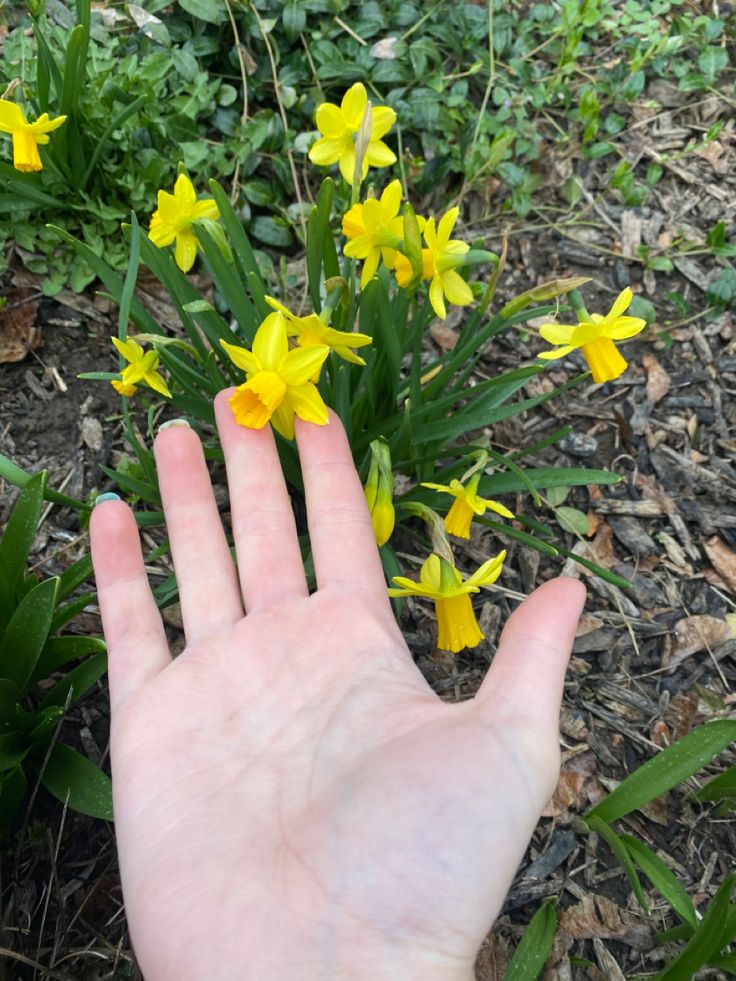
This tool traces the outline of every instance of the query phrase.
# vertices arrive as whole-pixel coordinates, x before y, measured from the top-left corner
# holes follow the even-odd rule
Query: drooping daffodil
[[[330,103],[323,103],[317,108],[316,123],[321,135],[309,151],[309,158],[312,163],[322,166],[338,163],[341,174],[349,185],[353,184],[355,165],[355,144],[368,103],[367,92],[363,84],[357,81],[343,96],[340,106]],[[389,167],[396,162],[396,155],[382,140],[397,119],[394,110],[386,106],[371,106],[371,134],[363,159],[361,179],[365,179],[370,167]]]
[[[480,497],[477,492],[482,473],[476,473],[470,479],[466,485],[454,478],[449,485],[444,485],[432,483],[422,483],[422,486],[446,494],[452,495],[455,499],[444,520],[446,530],[455,536],[468,539],[470,535],[470,529],[473,518],[477,515],[483,515],[486,510],[490,510],[506,518],[512,519],[516,516],[503,505],[493,500]]]
[[[447,211],[435,229],[434,217],[427,220],[422,233],[427,247],[422,249],[423,279],[431,279],[429,290],[430,303],[438,317],[444,320],[446,316],[445,299],[455,305],[463,306],[472,303],[473,295],[469,285],[455,269],[464,264],[464,257],[470,248],[467,242],[450,237],[459,216],[459,209],[455,207]],[[414,276],[410,260],[401,254],[397,254],[395,272],[399,286],[407,287]]]
[[[430,555],[421,567],[419,582],[403,577],[392,577],[397,588],[389,588],[389,596],[421,596],[434,600],[438,626],[438,648],[456,653],[464,648],[477,646],[484,637],[475,617],[469,594],[479,592],[480,588],[492,585],[499,576],[507,553],[503,551],[485,563],[465,581],[455,566],[437,554]]]
[[[325,345],[341,358],[354,364],[365,365],[365,361],[350,348],[360,348],[371,343],[372,339],[369,335],[353,332],[341,332],[330,327],[315,313],[303,317],[298,317],[276,299],[266,296],[266,302],[275,310],[282,314],[287,322],[287,335],[296,337],[297,343],[301,348],[317,345]]]
[[[120,355],[129,363],[121,372],[121,380],[113,379],[110,384],[122,395],[128,397],[134,394],[139,383],[143,383],[165,397],[171,398],[171,393],[164,379],[156,370],[159,362],[159,353],[154,349],[146,352],[140,344],[132,338],[122,341],[114,336],[110,339]]]
[[[554,360],[565,357],[574,350],[580,349],[591,371],[594,383],[600,383],[615,380],[626,370],[628,363],[618,350],[614,342],[630,338],[641,332],[647,324],[644,319],[623,315],[633,300],[633,292],[628,286],[618,295],[607,315],[593,314],[574,325],[547,323],[540,326],[539,331],[542,338],[552,344],[560,346],[551,351],[543,351],[537,356],[544,360]]]
[[[55,130],[63,124],[67,117],[63,115],[50,119],[46,111],[33,122],[28,122],[22,108],[15,102],[0,98],[0,132],[12,135],[13,149],[13,167],[22,172],[41,171],[43,167],[38,150],[38,144],[48,144],[49,138],[48,133]]]
[[[379,200],[370,196],[364,202],[353,205],[343,217],[342,226],[343,233],[349,241],[344,250],[346,256],[363,260],[360,288],[364,288],[374,275],[382,258],[387,269],[394,269],[398,249],[401,243],[403,231],[403,219],[399,214],[402,196],[401,181],[395,180],[384,189]]]
[[[151,217],[149,236],[150,240],[156,247],[164,247],[176,242],[175,259],[177,266],[185,273],[191,269],[196,258],[197,240],[191,226],[195,220],[204,218],[213,220],[219,218],[219,210],[214,199],[197,200],[195,189],[189,177],[182,173],[176,179],[173,195],[163,190],[158,190],[158,208]]]
[[[317,375],[330,350],[327,345],[317,344],[289,349],[286,318],[279,312],[273,312],[263,321],[256,332],[251,351],[221,340],[221,344],[234,364],[246,372],[246,382],[238,387],[229,400],[236,422],[246,428],[261,429],[269,422],[286,439],[293,439],[295,416],[318,425],[328,424],[328,410],[316,386],[310,379]]]

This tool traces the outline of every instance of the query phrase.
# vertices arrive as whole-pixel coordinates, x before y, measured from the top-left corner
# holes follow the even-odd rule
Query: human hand
[[[294,981],[470,979],[478,947],[499,909],[559,770],[558,717],[564,674],[585,592],[577,581],[560,579],[539,588],[509,619],[490,670],[475,700],[445,704],[431,692],[412,660],[391,610],[369,515],[342,426],[333,413],[326,428],[296,421],[318,590],[309,596],[293,518],[271,431],[237,427],[224,392],[215,405],[226,460],[238,570],[231,561],[198,438],[189,427],[167,428],[156,437],[155,452],[188,645],[174,661],[145,574],[136,524],[128,506],[115,501],[100,504],[91,515],[92,550],[108,653],[112,720],[111,755],[117,840],[126,911],[137,957],[147,981]]]

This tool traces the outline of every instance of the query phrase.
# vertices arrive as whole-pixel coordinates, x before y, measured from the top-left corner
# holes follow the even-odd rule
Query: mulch
[[[675,947],[653,947],[653,932],[673,924],[664,904],[652,893],[652,916],[643,915],[616,860],[597,836],[577,833],[576,818],[648,757],[708,719],[735,717],[736,638],[726,619],[736,603],[736,344],[732,312],[709,309],[706,291],[725,265],[705,247],[705,234],[718,220],[734,231],[736,176],[732,112],[717,94],[692,102],[662,81],[634,111],[625,139],[625,156],[639,174],[650,160],[662,165],[663,175],[642,207],[625,206],[609,188],[605,161],[583,161],[582,200],[571,210],[556,191],[580,155],[576,146],[542,160],[547,187],[540,204],[522,223],[500,209],[493,181],[464,198],[473,233],[498,250],[501,228],[509,226],[509,262],[499,288],[499,301],[559,275],[591,275],[585,294],[588,308],[604,312],[626,284],[655,306],[657,322],[625,349],[631,369],[606,386],[582,385],[570,396],[493,428],[493,446],[502,450],[532,444],[566,423],[574,427],[570,436],[525,462],[547,466],[592,466],[610,469],[623,478],[616,486],[575,488],[564,502],[588,515],[587,534],[559,533],[568,549],[633,582],[628,591],[601,581],[572,560],[557,561],[512,543],[498,590],[480,600],[479,612],[486,639],[478,648],[455,657],[436,651],[430,608],[420,601],[407,603],[406,637],[429,684],[444,700],[471,698],[491,661],[502,625],[523,594],[559,572],[584,578],[589,594],[568,674],[561,721],[563,764],[559,787],[545,811],[500,917],[479,954],[476,976],[483,981],[500,978],[525,926],[544,897],[557,896],[560,927],[544,977],[609,979],[656,971],[672,958]],[[116,313],[104,298],[65,292],[52,301],[41,296],[38,282],[15,262],[2,291],[10,301],[0,316],[0,343],[26,356],[0,367],[0,450],[29,472],[47,467],[51,486],[83,499],[109,487],[102,467],[116,464],[122,452],[118,398],[107,384],[79,381],[75,375],[107,365]],[[111,827],[67,812],[39,791],[13,848],[0,853],[0,978],[137,978],[126,931]],[[734,759],[726,753],[708,771],[620,823],[660,854],[702,909],[729,873],[736,848],[734,825],[691,799],[691,790]],[[84,553],[88,540],[72,511],[53,508],[34,545],[33,560],[45,574],[58,573]],[[61,736],[104,765],[107,757],[108,707],[103,684],[71,713]],[[480,366],[481,375],[531,359],[540,346],[531,333],[510,332],[500,338]],[[489,530],[476,528],[459,561],[470,568],[499,549]],[[580,366],[573,360],[556,364],[526,387],[529,395],[570,378]],[[655,254],[679,252],[671,274],[655,273],[640,261],[641,244]],[[427,353],[452,343],[457,322],[452,319],[428,339]],[[97,611],[91,606],[70,628],[80,633],[101,633]],[[551,513],[519,494],[515,510],[555,524]],[[167,316],[165,300],[145,281],[143,297],[159,316]],[[175,607],[166,614],[173,649],[183,646]],[[15,491],[0,485],[0,525],[8,516]],[[716,140],[703,136],[719,118],[725,123]]]

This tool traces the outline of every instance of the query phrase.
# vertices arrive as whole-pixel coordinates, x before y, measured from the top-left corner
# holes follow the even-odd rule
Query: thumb
[[[561,577],[544,584],[533,592],[510,617],[501,635],[498,650],[476,698],[477,708],[484,714],[489,713],[518,721],[527,720],[536,733],[558,733],[559,715],[565,674],[573,644],[577,625],[585,600],[585,588],[577,579]]]

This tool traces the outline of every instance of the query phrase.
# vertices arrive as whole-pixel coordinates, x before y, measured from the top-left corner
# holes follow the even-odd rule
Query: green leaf
[[[622,841],[609,824],[597,817],[593,816],[586,819],[591,831],[598,833],[609,846],[621,865],[640,905],[646,914],[650,913],[645,894],[631,859]]]
[[[676,786],[710,763],[713,759],[736,739],[736,721],[718,720],[703,725],[665,749],[645,763],[627,777],[609,794],[589,811],[584,818],[597,817],[605,822],[610,823],[643,806]]]
[[[47,641],[39,658],[31,679],[32,684],[47,677],[69,662],[88,655],[106,652],[106,644],[101,638],[86,636],[69,635],[61,637],[52,637]]]
[[[52,706],[67,706],[67,698],[71,691],[70,706],[85,694],[105,672],[107,668],[107,656],[104,652],[89,658],[75,668],[48,691],[41,704],[42,709]]]
[[[221,23],[225,18],[224,5],[216,0],[178,0],[179,4],[182,8],[193,16],[201,20],[214,24]]]
[[[525,475],[538,490],[556,487],[569,487],[596,484],[608,485],[620,482],[621,478],[616,474],[608,471],[582,468],[560,468],[534,468],[525,470]],[[524,483],[513,473],[497,473],[482,478],[479,488],[480,496],[489,497],[516,492],[524,489]]]
[[[16,707],[21,698],[21,693],[17,686],[9,680],[0,678],[0,723],[11,723],[15,721],[16,717]]]
[[[12,614],[17,591],[23,580],[30,550],[39,524],[46,481],[46,472],[42,471],[29,479],[25,487],[19,496],[0,542],[0,629],[7,624]]]
[[[736,801],[736,765],[730,767],[724,772],[720,774],[710,781],[693,795],[696,799],[704,802],[715,801],[719,801],[725,799]]]
[[[61,606],[57,606],[50,626],[49,633],[54,634],[81,612],[91,603],[95,600],[96,596],[95,592],[89,592],[72,600],[68,603]]]
[[[143,481],[133,477],[119,469],[113,469],[106,467],[102,467],[103,472],[112,479],[113,479],[119,488],[129,493],[137,495],[149,503],[161,505],[160,495],[157,489],[151,485]]]
[[[64,599],[80,586],[86,582],[92,576],[93,568],[90,554],[86,554],[66,570],[59,578],[59,584],[57,594],[57,603]]]
[[[504,975],[504,981],[534,981],[539,975],[549,955],[553,944],[557,926],[557,920],[554,900],[546,899],[532,918],[521,939]]]
[[[25,757],[29,751],[30,745],[26,739],[18,732],[12,732],[10,733],[0,734],[0,771],[4,771],[12,769],[20,763]]]
[[[667,901],[683,921],[695,929],[698,924],[698,919],[692,902],[686,890],[668,866],[650,849],[640,841],[632,836],[625,834],[621,834],[620,839],[628,853],[647,877],[653,886]]]
[[[724,882],[714,896],[697,928],[680,954],[656,976],[655,981],[683,981],[694,977],[701,968],[708,964],[712,957],[717,956],[726,942],[724,938],[724,926],[731,908],[731,896],[736,880],[736,876],[731,875]]]
[[[68,801],[69,806],[81,813],[106,820],[113,821],[112,798],[112,785],[109,777],[87,758],[66,745],[55,744],[42,775],[41,780],[46,789],[62,802]]]
[[[19,488],[25,488],[32,479],[32,477],[15,464],[8,458],[0,453],[0,476]],[[46,487],[43,495],[45,500],[78,510],[89,511],[90,507],[89,503],[81,501],[55,491]]]
[[[254,218],[250,225],[250,231],[254,237],[272,247],[287,248],[293,244],[293,234],[289,225],[284,219],[261,215]]]
[[[588,528],[588,518],[586,514],[578,509],[567,506],[560,506],[555,509],[555,516],[558,523],[563,530],[579,535],[587,536]]]
[[[42,582],[25,595],[15,611],[0,641],[0,677],[8,679],[24,691],[32,674],[47,639],[55,604],[58,579],[52,578]]]

